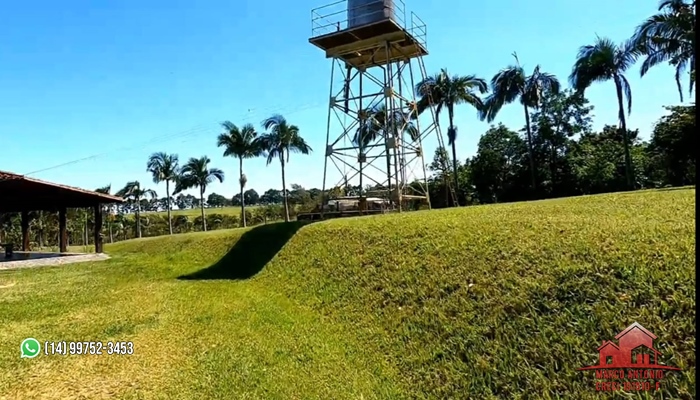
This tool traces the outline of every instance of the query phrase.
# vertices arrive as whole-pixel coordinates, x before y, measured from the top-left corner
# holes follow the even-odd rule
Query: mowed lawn
[[[213,214],[241,216],[241,206],[231,206],[227,207],[205,208],[205,215]],[[178,210],[172,210],[170,215],[175,216],[182,215],[193,218],[201,216],[201,209],[198,207],[190,209]],[[142,215],[157,215],[165,217],[167,216],[167,211],[158,211],[156,212],[143,212]],[[252,211],[261,206],[252,205],[250,206],[246,206],[246,209]]]
[[[0,399],[61,398],[184,399],[280,399],[607,398],[595,392],[593,375],[575,369],[597,362],[597,347],[636,320],[655,334],[663,362],[683,368],[681,372],[668,374],[662,385],[663,398],[695,399],[695,188],[686,188],[440,210],[326,221],[312,224],[290,223],[134,240],[107,246],[111,261],[51,268],[0,272]],[[134,355],[19,357],[19,343],[28,336],[43,341],[131,341]]]

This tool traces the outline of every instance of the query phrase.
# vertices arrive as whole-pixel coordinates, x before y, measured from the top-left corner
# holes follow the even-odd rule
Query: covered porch
[[[103,253],[103,240],[101,232],[103,227],[103,205],[123,202],[124,200],[120,197],[49,182],[0,170],[0,213],[20,213],[21,219],[21,243],[2,243],[2,245],[12,245],[15,251],[27,252],[31,251],[30,225],[29,212],[36,211],[57,212],[59,229],[59,251],[62,255],[68,252],[67,216],[67,208],[88,208],[94,211],[94,224],[93,229],[95,253]]]

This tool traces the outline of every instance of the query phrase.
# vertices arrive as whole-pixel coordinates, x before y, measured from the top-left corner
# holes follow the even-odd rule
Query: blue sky
[[[309,187],[321,187],[331,64],[321,51],[307,42],[311,32],[311,9],[332,1],[226,1],[138,0],[46,1],[28,0],[3,4],[3,21],[0,25],[0,170],[27,173],[89,157],[97,157],[37,173],[34,177],[91,189],[111,183],[115,190],[134,179],[164,194],[164,186],[155,186],[144,167],[149,154],[158,150],[178,154],[182,160],[207,154],[229,177],[223,184],[214,184],[207,190],[230,196],[237,192],[238,163],[233,159],[225,158],[215,144],[221,120],[258,125],[267,116],[279,112],[299,127],[315,151],[311,156],[292,155],[286,181]],[[579,46],[592,43],[596,34],[620,41],[630,36],[637,24],[656,11],[656,0],[526,0],[470,2],[462,0],[424,1],[406,0],[406,8],[415,12],[428,26],[429,56],[424,59],[429,74],[444,66],[450,73],[473,74],[489,79],[500,69],[511,63],[514,50],[528,71],[537,64],[566,82]],[[628,124],[648,139],[654,122],[664,113],[662,106],[680,103],[670,67],[656,68],[641,80],[637,66],[628,73],[633,95],[633,108]],[[457,153],[461,159],[474,155],[479,137],[489,128],[487,123],[478,121],[472,108],[457,107],[456,123],[460,130]],[[611,83],[595,84],[586,94],[595,107],[595,128],[616,123],[615,91]],[[269,188],[282,188],[278,162],[269,166],[261,159],[245,162],[249,186],[261,192]],[[502,110],[497,121],[519,130],[525,122],[521,107],[512,104]]]

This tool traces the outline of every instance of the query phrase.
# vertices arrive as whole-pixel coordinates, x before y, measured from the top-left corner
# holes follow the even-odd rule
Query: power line
[[[216,128],[210,124],[201,124],[182,132],[167,134],[154,137],[145,142],[134,145],[113,150],[66,162],[60,164],[27,173],[23,175],[33,175],[38,173],[47,171],[107,156],[112,155],[117,152],[131,150],[155,143],[164,143],[179,138],[190,136],[198,136],[207,133],[211,133],[220,129],[217,122]],[[265,114],[292,114],[321,106],[323,104],[317,103],[309,103],[307,105],[286,111],[279,111],[269,112]],[[251,109],[248,109],[248,118],[241,117],[237,119],[238,123],[250,123],[254,117],[249,116]],[[269,110],[272,108],[267,108],[264,110]]]
[[[112,154],[116,152],[128,150],[145,145],[149,144],[154,141],[165,139],[169,139],[202,131],[203,129],[200,124],[200,128],[196,127],[186,131],[174,134],[164,135],[150,139],[149,141],[137,144],[132,146],[119,148],[119,149],[109,151],[70,161],[49,167],[27,173],[24,175],[32,175],[41,172],[75,164],[81,162],[90,160]],[[203,128],[207,130],[211,128]]]

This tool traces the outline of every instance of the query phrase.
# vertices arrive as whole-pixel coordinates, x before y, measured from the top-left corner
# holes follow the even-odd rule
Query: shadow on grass
[[[294,235],[301,227],[311,222],[305,221],[295,221],[287,223],[276,223],[255,227],[244,233],[233,247],[216,263],[206,268],[187,275],[179,276],[179,280],[244,280],[252,277],[261,271],[265,266]]]

